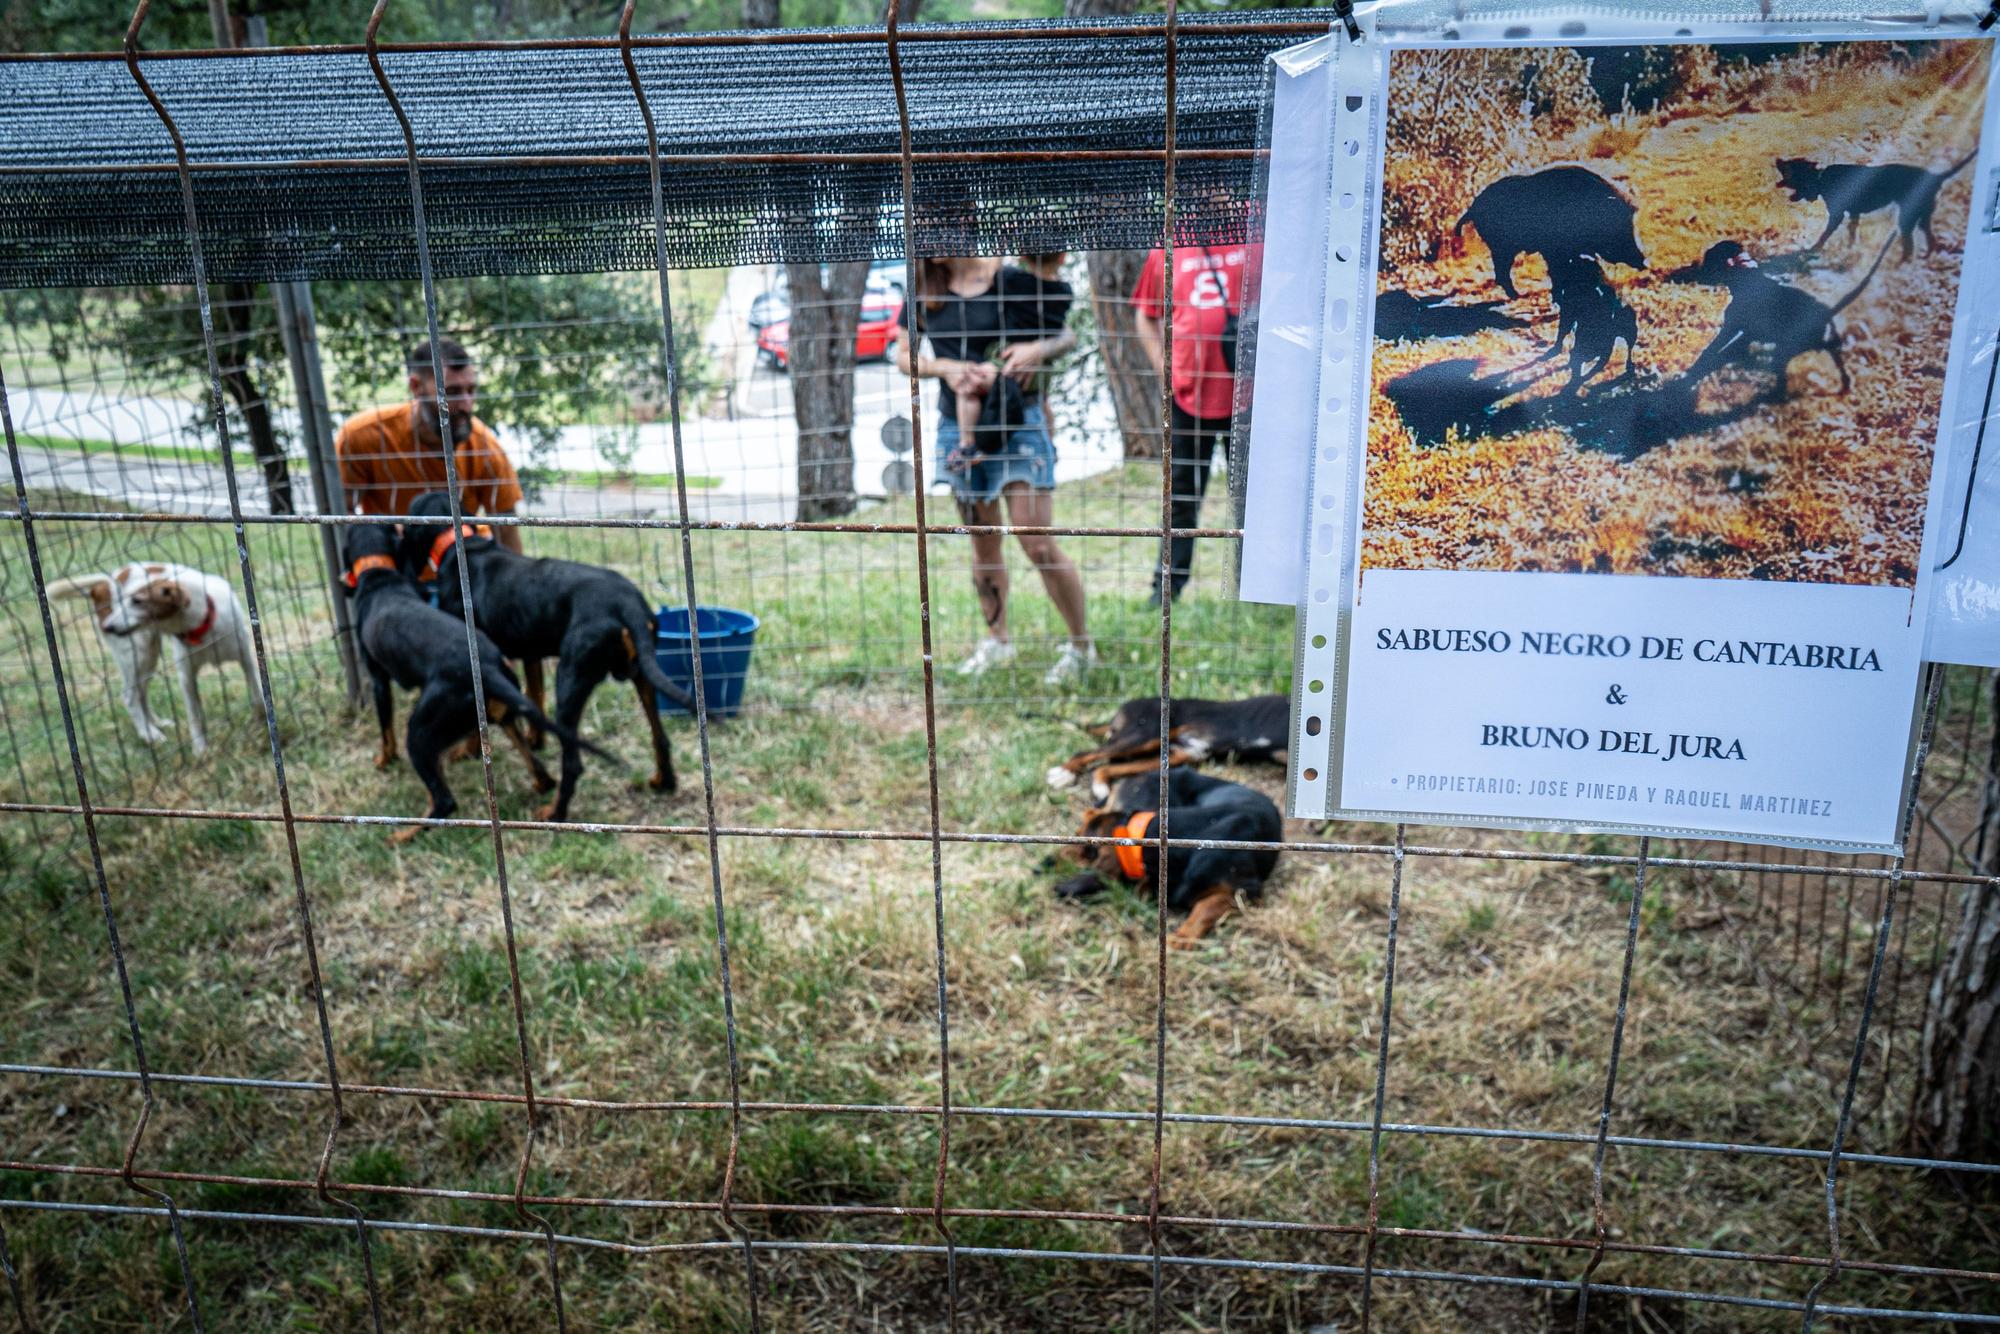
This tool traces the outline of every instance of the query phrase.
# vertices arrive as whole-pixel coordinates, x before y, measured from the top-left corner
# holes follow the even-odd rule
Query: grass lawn
[[[1594,1133],[1633,883],[1628,870],[1471,857],[1411,859],[1404,873],[1386,1111],[1389,1121]],[[702,600],[752,608],[763,620],[745,715],[712,731],[717,820],[728,827],[924,831],[929,819],[914,538],[858,534],[710,533],[695,539]],[[930,844],[727,835],[719,843],[742,1097],[760,1103],[933,1104],[940,1098]],[[510,831],[504,836],[532,1075],[543,1098],[725,1102],[730,1097],[708,852],[701,836]],[[343,1081],[507,1096],[522,1084],[491,832],[450,828],[392,847],[382,827],[303,825],[296,842]],[[955,1105],[1149,1111],[1153,1101],[1154,929],[1152,905],[1116,891],[1083,908],[1054,902],[1036,848],[947,842],[940,856]],[[1168,969],[1167,1107],[1174,1112],[1367,1121],[1372,1107],[1391,874],[1386,855],[1293,852],[1259,904]],[[285,834],[278,823],[100,817],[108,889],[153,1070],[295,1080],[325,1078]],[[1805,1068],[1743,936],[1722,927],[1739,891],[1718,878],[1656,868],[1646,883],[1615,1133],[1823,1147],[1832,1136],[1838,1090]],[[939,672],[938,797],[944,830],[1053,835],[1074,830],[1081,808],[1041,777],[1118,698],[1155,688],[1159,623],[1141,604],[1154,545],[1142,539],[1066,539],[1085,571],[1106,664],[1083,693],[1047,691],[1055,617],[1013,552],[1021,667],[971,684]],[[80,830],[69,817],[0,815],[0,1062],[130,1070],[134,1061]],[[945,1197],[966,1246],[1144,1253],[1153,1134],[1148,1120],[1056,1120],[968,1113],[952,1119]],[[758,1240],[930,1243],[936,1117],[749,1109],[734,1162],[735,1223]],[[562,1233],[639,1243],[714,1242],[731,1127],[727,1112],[548,1108],[525,1171],[538,1211]],[[373,718],[346,713],[315,533],[260,525],[250,531],[295,810],[411,816],[425,804],[408,766],[375,771]],[[520,1228],[511,1195],[529,1138],[519,1103],[351,1091],[328,1171],[370,1219]],[[311,1185],[332,1120],[324,1093],[162,1082],[136,1159],[142,1170],[227,1173],[232,1183],[154,1182],[187,1209],[325,1216]],[[1827,1245],[1818,1162],[1624,1148],[1609,1154],[1605,1184],[1613,1240],[1813,1255]],[[1384,1140],[1379,1217],[1386,1227],[1591,1237],[1590,1144],[1402,1134]],[[80,605],[62,606],[59,626],[96,802],[223,810],[276,810],[268,748],[234,678],[204,677],[214,752],[137,746]],[[1170,1215],[1358,1226],[1368,1217],[1368,1135],[1342,1129],[1174,1123],[1163,1137],[1163,1209]],[[162,1326],[181,1305],[179,1272],[163,1220],[0,1210],[32,1309],[48,1330]],[[351,1230],[188,1221],[195,1282],[211,1329],[364,1329],[362,1267]],[[536,1331],[554,1326],[539,1243],[376,1231],[372,1248],[390,1327]],[[108,1178],[0,1169],[0,1198],[148,1204],[115,1177],[141,1108],[130,1082],[0,1074],[0,1159],[114,1169]],[[562,1288],[572,1328],[744,1328],[743,1258],[735,1250],[633,1255],[562,1247]],[[945,1267],[936,1257],[771,1250],[757,1259],[768,1328],[944,1328]],[[959,1314],[968,1329],[1146,1328],[1148,1267],[965,1255],[959,1260]],[[75,800],[18,525],[0,526],[0,584],[11,612],[0,643],[0,799]],[[1849,1163],[1842,1175],[1848,1257],[1990,1268],[1996,1212],[1903,1169]],[[1226,696],[1283,687],[1291,671],[1290,612],[1233,602],[1224,547],[1211,544],[1174,619],[1175,689]],[[1168,1267],[1167,1318],[1192,1329],[1352,1326],[1360,1287],[1347,1277]],[[631,695],[612,683],[594,699],[584,730],[621,762],[589,761],[575,810],[582,820],[700,824],[703,807],[693,725],[673,722],[682,791],[653,795]],[[1565,1293],[1384,1280],[1375,1307],[1383,1329],[1542,1328],[1573,1317]],[[236,576],[227,526],[38,524],[51,575],[152,554]],[[1613,1252],[1595,1280],[1800,1298],[1813,1270]],[[1575,1280],[1588,1252],[1392,1235],[1377,1264]],[[680,598],[678,536],[630,530],[539,530],[530,549],[620,565],[662,602]],[[1163,1229],[1174,1255],[1358,1264],[1352,1234],[1208,1228],[1183,1220]],[[1605,1328],[1792,1329],[1794,1315],[1605,1297],[1591,1306]],[[946,667],[970,646],[977,620],[962,538],[930,543],[937,654]],[[1158,510],[1154,474],[1138,467],[1060,492],[1059,523],[1144,523]],[[1858,1305],[1964,1304],[1983,1290],[1848,1271],[1828,1299]],[[1630,851],[1629,841],[1425,831],[1412,838],[1467,847]],[[509,754],[493,770],[502,815],[528,819],[537,800]],[[1387,828],[1292,825],[1287,836],[1382,845]],[[1823,1001],[1801,1001],[1799,1030],[1852,1042]],[[476,762],[449,771],[465,814],[483,810]],[[918,1216],[827,1216],[810,1205],[917,1209]],[[1864,897],[1842,953],[1857,955],[1871,928]],[[1123,1220],[1008,1217],[1022,1209],[1079,1211]],[[1275,793],[1282,776],[1257,768],[1236,775]]]

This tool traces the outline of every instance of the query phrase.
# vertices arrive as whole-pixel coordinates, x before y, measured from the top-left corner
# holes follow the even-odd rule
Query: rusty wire
[[[1171,666],[1173,597],[1171,539],[1175,441],[1172,374],[1161,375],[1161,489],[1156,586],[1161,614],[1159,672],[1157,814],[1151,832],[1157,840],[1156,905],[1156,967],[1153,1134],[1148,1197],[1148,1242],[1152,1258],[1150,1320],[1154,1334],[1161,1330],[1164,1301],[1164,1271],[1161,1229],[1161,1192],[1164,1142],[1167,1026],[1167,929],[1170,871],[1170,808]],[[1162,197],[1162,307],[1160,323],[1162,366],[1173,367],[1173,308],[1175,279],[1177,46],[1178,0],[1166,0],[1164,145],[1165,157]]]
[[[139,0],[125,38],[125,64],[173,142],[193,268],[214,418],[258,678],[256,685],[265,721],[300,926],[327,1077],[332,1116],[316,1171],[317,1193],[322,1205],[344,1211],[353,1221],[362,1262],[372,1328],[379,1334],[383,1327],[380,1296],[365,1218],[357,1207],[330,1194],[327,1182],[345,1115],[309,894],[306,888],[270,676],[267,649],[229,434],[210,292],[185,141],[173,117],[144,76],[137,55],[138,38],[152,0]]]
[[[1404,845],[1406,826],[1400,823],[1396,827],[1396,840],[1392,863],[1385,945],[1382,994],[1370,1132],[1368,1179],[1368,1201],[1364,1239],[1361,1298],[1361,1323],[1364,1334],[1371,1325],[1374,1259],[1379,1233],[1380,1158],[1386,1090],[1402,885],[1406,853]]]
[[[140,1184],[135,1172],[138,1150],[156,1104],[124,950],[113,907],[75,721],[68,694],[49,595],[33,520],[29,517],[25,474],[6,392],[4,375],[0,375],[0,429],[4,431],[26,551],[41,616],[52,680],[60,705],[71,768],[78,799],[76,810],[86,832],[94,880],[133,1051],[141,1097],[141,1113],[128,1139],[120,1176],[130,1189],[161,1204],[169,1224],[191,1323],[198,1332],[204,1328],[179,1209],[170,1196]]]
[[[1851,1126],[1856,1095],[1867,1053],[1868,1039],[1891,929],[1904,858],[1897,857],[1882,899],[1882,912],[1875,932],[1872,959],[1832,1145],[1825,1165],[1824,1190],[1829,1239],[1829,1266],[1806,1294],[1801,1328],[1808,1334],[1815,1325],[1820,1295],[1837,1277],[1842,1266],[1842,1232],[1837,1190],[1840,1161]],[[1910,797],[1903,813],[1900,831],[1906,846],[1912,832],[1918,793],[1933,743],[1944,675],[1943,668],[1934,664],[1927,667],[1924,713],[1909,781]]]
[[[376,36],[388,0],[377,0],[363,45],[146,53],[164,59],[365,52],[404,134],[405,157],[326,161],[407,167],[434,365],[439,329],[423,211],[422,170],[469,161],[423,154],[379,60],[381,52],[530,49],[619,49],[647,129],[647,155],[503,159],[556,167],[645,161],[651,178],[662,317],[662,353],[676,469],[677,515],[664,518],[495,517],[497,525],[650,529],[679,533],[688,615],[698,606],[691,539],[693,532],[866,533],[916,537],[928,787],[927,829],[853,830],[722,826],[717,817],[701,653],[692,654],[704,800],[702,824],[554,823],[500,817],[481,685],[475,672],[486,818],[438,819],[293,811],[275,720],[268,722],[279,810],[225,811],[92,804],[37,547],[36,523],[231,523],[235,534],[268,719],[275,717],[246,534],[251,523],[395,523],[397,516],[243,514],[226,433],[221,438],[230,505],[226,519],[184,514],[43,511],[31,507],[2,379],[0,401],[18,503],[0,519],[21,524],[70,751],[76,803],[0,802],[0,811],[82,819],[135,1057],[132,1071],[0,1063],[0,1074],[137,1082],[143,1106],[119,1167],[0,1160],[0,1170],[119,1180],[156,1206],[0,1199],[0,1209],[167,1219],[192,1321],[203,1327],[182,1220],[354,1228],[367,1269],[371,1317],[382,1327],[369,1241],[371,1230],[542,1244],[559,1327],[564,1318],[559,1246],[639,1256],[741,1251],[751,1326],[759,1326],[757,1254],[790,1252],[928,1256],[944,1261],[950,1323],[958,1323],[958,1259],[969,1256],[1149,1266],[1152,1327],[1163,1325],[1165,1266],[1358,1278],[1365,1329],[1376,1279],[1492,1285],[1576,1296],[1580,1330],[1592,1292],[1798,1314],[1807,1330],[1819,1316],[1919,1319],[1924,1311],[1822,1304],[1821,1295],[1843,1271],[2000,1284],[2000,1273],[1846,1257],[1836,1188],[1842,1163],[1995,1175],[2000,1166],[1847,1150],[1898,894],[1909,884],[1962,885],[1991,894],[2000,876],[1917,870],[1905,857],[1884,868],[1655,855],[1641,838],[1635,855],[1410,845],[1400,824],[1391,845],[1317,840],[1278,845],[1293,853],[1388,857],[1390,893],[1372,1113],[1367,1121],[1173,1112],[1166,1103],[1168,850],[1179,848],[1266,848],[1269,844],[1170,837],[1163,746],[1159,824],[1143,840],[947,831],[941,822],[929,563],[931,536],[993,534],[1158,538],[1163,588],[1169,580],[1169,537],[1239,538],[1238,528],[1173,528],[1171,386],[1163,387],[1161,523],[1135,528],[931,524],[926,513],[921,402],[914,363],[910,379],[915,500],[913,524],[691,520],[683,465],[678,366],[668,289],[659,143],[631,51],[645,46],[881,42],[898,99],[899,153],[674,156],[671,161],[779,161],[827,166],[896,160],[903,171],[906,255],[917,254],[910,205],[915,164],[936,160],[1162,160],[1166,304],[1161,326],[1171,364],[1175,161],[1249,155],[1257,150],[1176,150],[1175,133],[1176,4],[1170,0],[1162,24],[1068,31],[1065,35],[1164,36],[1166,101],[1162,149],[1065,153],[925,153],[912,145],[900,42],[1005,38],[1014,30],[900,32],[893,0],[880,31],[631,35],[634,0],[626,0],[618,38],[456,43],[381,43]],[[1831,885],[1874,884],[1880,912],[1837,1123],[1829,1148],[1613,1135],[1611,1124],[1648,869],[1757,872],[1819,883],[1822,914]],[[1403,874],[1410,857],[1532,862],[1635,870],[1602,1104],[1593,1133],[1386,1120],[1391,1024]],[[1101,846],[1139,844],[1158,853],[1152,1106],[1128,1110],[955,1105],[952,1099],[943,868],[944,843]],[[925,1105],[750,1101],[742,1098],[719,843],[737,837],[928,842],[931,852],[939,1101]],[[703,838],[707,847],[730,1080],[727,1101],[598,1099],[547,1095],[535,1089],[503,834],[520,830]],[[497,873],[520,1074],[519,1093],[356,1084],[339,1079],[296,833],[298,824],[490,829]],[[99,818],[241,820],[284,826],[326,1068],[323,1082],[154,1072],[147,1060],[96,830]],[[1652,1149],[1808,1161],[1822,1167],[1829,1241],[1826,1256],[1632,1242],[1612,1238],[1603,1175],[1609,1149]],[[1590,1236],[1523,1235],[1382,1226],[1379,1209],[1385,1135],[1589,1145],[1593,1159]],[[1161,1189],[1166,1124],[1308,1129],[1369,1136],[1368,1203],[1363,1222],[1204,1217],[1164,1213]],[[1150,1124],[1153,1150],[1145,1214],[1073,1209],[989,1209],[947,1203],[951,1124],[964,1116]],[[929,1207],[736,1201],[732,1192],[744,1119],[754,1113],[936,1117],[939,1146]],[[627,1199],[528,1192],[526,1179],[548,1110],[728,1114],[731,1138],[718,1199]],[[338,1181],[330,1172],[347,1096],[486,1102],[524,1108],[527,1129],[511,1193]],[[334,1117],[314,1176],[293,1178],[168,1171],[137,1164],[158,1084],[262,1089],[330,1099]],[[1666,1256],[1812,1270],[1817,1277],[1801,1300],[1593,1282],[1607,1253]],[[1588,1257],[1576,1280],[1378,1267],[1381,1238],[1544,1248]],[[1146,1228],[1146,1253],[967,1246],[953,1239],[951,1219],[1032,1219]],[[1169,1253],[1164,1226],[1359,1238],[1360,1266]],[[648,1245],[558,1232],[538,1210],[589,1207],[718,1216],[727,1236],[715,1240]],[[62,59],[125,60],[175,141],[176,161],[88,169],[178,173],[186,208],[219,430],[223,415],[191,176],[240,164],[190,162],[173,121],[140,74],[136,38],[150,0],[140,0],[123,53],[79,53]],[[755,1239],[736,1215],[927,1219],[939,1245]],[[347,1216],[185,1209],[145,1182],[239,1185],[310,1193]],[[510,1203],[524,1226],[516,1230],[366,1218],[347,1196]],[[1935,730],[1943,674],[1933,669],[1904,825],[1920,840],[1918,789]],[[1162,734],[1171,715],[1172,598],[1161,598],[1159,695]],[[1208,24],[1203,31],[1323,33],[1321,24]],[[0,1263],[24,1328],[28,1310],[2,1225]],[[445,452],[453,523],[463,520],[455,461]],[[460,562],[461,596],[471,605],[469,574]],[[1967,1324],[2000,1324],[2000,1317],[1965,1314]],[[449,433],[441,383],[436,407]]]
[[[1372,1230],[1385,1237],[1566,1250],[1664,1256],[1825,1270],[1836,1267],[1832,1258],[1707,1247],[1673,1246],[1545,1235],[1378,1226]],[[1282,1233],[1322,1236],[1367,1236],[1369,1224],[1162,1214],[1162,1224],[1193,1229]],[[731,1207],[742,1212],[806,1217],[928,1219],[935,1213],[931,1207],[885,1205],[795,1204],[738,1201]],[[528,1203],[556,1208],[607,1208],[668,1214],[720,1213],[724,1205],[717,1201],[595,1196],[528,1195]],[[1045,1220],[1126,1226],[1147,1221],[1138,1215],[1098,1210],[954,1207],[944,1210],[948,1217],[1023,1220]],[[514,1196],[503,1192],[359,1182],[336,1184],[337,1189],[389,1199],[427,1199],[482,1203],[512,1203]],[[140,1168],[138,1175],[147,1179],[181,1183],[234,1185],[265,1190],[314,1190],[314,1181]],[[1890,1276],[2000,1282],[2000,1272],[1879,1261],[1845,1260],[1837,1267]],[[100,1179],[118,1176],[117,1168],[0,1160],[0,1170]],[[639,1244],[639,1248],[651,1251],[680,1247],[683,1243]],[[290,1221],[316,1222],[310,1215],[278,1215]]]
[[[918,531],[916,524],[827,521],[688,520],[693,531],[915,535]],[[679,530],[680,520],[639,515],[591,517],[511,515],[482,515],[479,522],[496,527],[527,527]],[[929,525],[924,531],[933,535],[970,535],[1003,534],[1101,537],[1156,537],[1159,527],[1054,526],[973,524]],[[66,511],[28,510],[26,518],[68,522],[215,524],[222,521],[214,516],[162,511]],[[421,516],[364,514],[243,515],[243,523],[312,526],[428,522]],[[1202,538],[1241,538],[1244,531],[1232,528],[1168,528],[1169,535]],[[6,521],[21,522],[22,514],[0,514]]]
[[[631,49],[678,47],[749,47],[787,45],[887,45],[893,42],[964,42],[1098,38],[1147,38],[1168,36],[1167,24],[1139,22],[1113,26],[1065,24],[1060,27],[987,25],[959,28],[939,24],[890,34],[886,29],[752,29],[725,31],[643,34],[630,37]],[[450,40],[250,47],[187,48],[146,53],[149,59],[281,58],[301,56],[365,54],[373,49],[388,54],[444,54],[454,52],[552,50],[623,50],[626,44],[622,37],[547,37],[522,39]],[[1325,23],[1294,20],[1232,20],[1203,23],[1204,35],[1259,35],[1315,37],[1327,31]],[[86,51],[38,53],[0,52],[0,63],[45,60],[92,62],[123,60],[122,52]]]
[[[741,1072],[720,858],[703,653],[692,654],[693,695],[702,775],[705,832],[722,999],[730,1099],[730,1132],[718,1207],[724,1227],[737,1235],[742,1247],[746,1277],[746,1306],[752,1333],[761,1327],[758,1272],[752,1239],[733,1216],[732,1203],[742,1130]],[[645,126],[662,328],[662,365],[669,407],[685,603],[690,629],[698,629],[698,596],[690,526],[681,413],[679,362],[673,326],[659,147],[653,113],[632,55],[631,24],[637,0],[624,0],[619,29],[621,57]]]
[[[546,1241],[546,1259],[558,1330],[567,1329],[555,1235],[547,1220],[534,1214],[525,1203],[526,1181],[542,1122],[536,1104],[524,992],[521,979],[503,832],[495,784],[484,678],[478,667],[480,657],[468,561],[456,561],[462,604],[467,612],[463,622],[472,686],[475,718],[505,944],[520,1077],[523,1089],[526,1132],[516,1170],[514,1202],[518,1217],[539,1227]],[[389,0],[376,0],[366,30],[367,55],[373,74],[401,129],[407,151],[413,220],[431,361],[436,412],[441,441],[453,440],[446,390],[437,299],[424,212],[424,195],[413,126],[393,89],[377,49],[377,34]],[[453,449],[443,449],[449,513],[454,532],[463,526],[462,490]]]
[[[1651,856],[1646,864],[1655,868],[1794,875],[1802,878],[1841,877],[1878,882],[1895,878],[1901,883],[1930,883],[2000,889],[2000,875],[1846,867],[1807,863],[1766,863],[1739,859]],[[1637,855],[1467,846],[1410,845],[1403,852],[1408,857],[1627,868],[1639,865]],[[903,842],[928,840],[931,834],[922,830],[820,828],[722,825],[717,828],[721,837]],[[551,821],[502,818],[502,829],[580,835],[609,833],[689,837],[704,836],[706,825],[593,821]],[[1395,845],[1319,840],[1300,840],[1275,843],[1246,840],[1172,838],[1168,847],[1283,851],[1394,857]],[[1156,846],[1161,840],[1151,835],[1138,839],[1081,834],[1006,834],[946,830],[938,836],[945,842],[1031,846]],[[295,823],[354,827],[490,828],[488,820],[462,817],[437,818],[383,814],[293,813]],[[122,805],[92,805],[96,817],[238,821],[270,823],[283,819],[278,812]],[[36,815],[81,815],[84,809],[76,804],[0,801],[0,812]]]
[[[1604,1184],[1604,1169],[1612,1115],[1644,897],[1650,837],[1641,837],[1638,852],[1638,864],[1631,891],[1625,943],[1604,1092],[1592,1162],[1592,1208],[1594,1244],[1583,1273],[1579,1276],[1576,1327],[1578,1334],[1586,1332],[1590,1280],[1607,1249],[1608,1221]]]
[[[1166,149],[1010,150],[943,150],[911,154],[913,161],[928,163],[1030,163],[1166,161]],[[672,153],[663,158],[677,166],[770,165],[849,166],[899,163],[900,153],[858,150],[847,152]],[[651,159],[640,155],[591,153],[513,155],[421,155],[417,163],[422,168],[568,168],[643,165]],[[189,164],[192,171],[205,174],[337,171],[408,166],[408,157],[348,157],[303,159],[276,164],[251,160],[212,160]],[[48,165],[0,164],[0,176],[175,175],[171,164],[128,162]],[[1209,148],[1181,150],[1178,159],[1212,161],[1257,160],[1268,156],[1268,150]]]
[[[1804,1302],[1682,1289],[1600,1284],[1597,1291],[1620,1296],[1664,1299],[1752,1310],[1804,1312]],[[1360,1277],[1358,1266],[1214,1256],[1167,1255],[1162,1262],[1192,1269]],[[1378,1269],[1377,1278],[1546,1291],[1570,1290],[1575,1286],[1565,1280],[1433,1270]],[[854,1241],[763,1241],[753,1243],[761,1251],[875,1255],[944,1255],[944,1246]],[[588,1250],[639,1257],[710,1252],[735,1246],[735,1242],[631,1243],[574,1234],[556,1234],[557,1244]],[[963,1246],[960,1253],[969,1256],[1074,1263],[1147,1264],[1150,1257],[1133,1253]],[[383,1219],[372,1226],[381,1231],[508,1241],[540,1241],[541,1234],[523,1230]],[[166,1210],[142,1206],[47,1201],[3,1201],[0,1207],[59,1214],[161,1216]],[[320,1216],[212,1210],[182,1210],[183,1217],[199,1221],[305,1226],[345,1226]],[[1899,1320],[1934,1319],[1934,1313],[1910,1309],[1852,1306],[1824,1306],[1821,1314]],[[1966,1325],[2000,1326],[2000,1315],[1964,1314],[1952,1318]],[[1384,1229],[1384,1233],[1431,1237],[1439,1234]],[[1688,1254],[1686,1249],[1671,1249],[1669,1253]],[[1027,1210],[1032,1217],[1052,1216]]]
[[[948,1324],[955,1334],[958,1326],[958,1247],[946,1220],[945,1196],[949,1159],[951,1103],[950,1096],[949,1021],[943,890],[940,784],[937,759],[936,694],[924,447],[916,322],[913,315],[908,374],[917,572],[927,771],[927,807],[931,850],[940,1090],[939,1147],[934,1176],[932,1226],[942,1238],[946,1264]],[[906,257],[916,258],[914,220],[914,149],[900,45],[900,0],[886,0],[883,32],[897,110]],[[916,266],[914,300],[923,301],[923,266]]]
[[[1605,1138],[1611,1147],[1821,1162],[1831,1157],[1828,1149],[1736,1142],[1612,1135]],[[1580,1132],[1384,1121],[1380,1129],[1386,1134],[1593,1146],[1596,1136]],[[1341,1132],[1373,1132],[1373,1122],[1319,1118],[1166,1112],[1167,1123]],[[953,1115],[1055,1121],[1150,1123],[1151,1110],[958,1105]],[[611,1113],[730,1111],[728,1102],[695,1100],[623,1100],[538,1094],[538,1105]],[[935,1116],[942,1110],[935,1104],[867,1104],[744,1100],[743,1110],[755,1113]],[[349,1083],[344,1090],[355,1095],[503,1104],[521,1103],[520,1093]],[[324,1091],[326,1085],[311,1081],[152,1072],[153,1083],[307,1093]],[[1919,1156],[1843,1152],[1842,1161],[1918,1171],[2000,1175],[2000,1165]],[[0,1064],[0,1073],[84,1079],[137,1080],[137,1072],[97,1068]]]

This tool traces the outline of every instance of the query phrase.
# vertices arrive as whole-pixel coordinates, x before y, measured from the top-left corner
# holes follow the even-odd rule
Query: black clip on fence
[[[1991,29],[2000,18],[2000,0],[1989,0],[1989,6],[1987,11],[1978,22],[1978,29],[1983,32]]]
[[[1344,27],[1350,40],[1356,42],[1362,41],[1362,34],[1354,13],[1354,0],[1334,0],[1335,15]],[[2000,8],[2000,0],[1993,0],[1996,8]]]

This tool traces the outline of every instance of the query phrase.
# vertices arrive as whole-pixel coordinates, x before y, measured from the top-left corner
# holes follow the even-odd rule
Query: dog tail
[[[1892,231],[1870,269],[1853,288],[1832,307],[1829,313],[1829,321],[1859,297],[1880,269],[1892,245],[1897,238],[1898,233]]]
[[[497,700],[510,710],[556,737],[565,744],[573,744],[599,758],[616,764],[618,758],[551,719],[502,671],[494,668],[481,671],[488,701]]]
[[[1963,170],[1977,158],[1979,150],[1975,149],[1950,167],[1940,175],[1941,179],[1948,180]]]
[[[655,641],[656,630],[647,617],[640,615],[634,616],[628,607],[626,617],[626,630],[633,640],[634,667],[652,688],[692,715],[697,712],[693,697],[682,685],[669,678],[659,666],[656,654],[649,649]]]
[[[108,585],[113,582],[110,576],[100,573],[68,577],[48,582],[45,588],[50,597],[69,596],[80,597],[90,596],[90,590],[99,585]]]

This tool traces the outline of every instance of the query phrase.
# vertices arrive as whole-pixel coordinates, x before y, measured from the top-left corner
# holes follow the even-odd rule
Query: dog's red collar
[[[1145,879],[1144,847],[1135,845],[1118,845],[1115,849],[1121,871],[1130,879],[1137,881]],[[1155,817],[1156,811],[1141,811],[1133,815],[1128,823],[1113,829],[1113,836],[1121,838],[1142,839]]]
[[[386,554],[372,554],[358,557],[343,578],[344,585],[352,591],[356,588],[361,575],[372,570],[385,570],[394,571],[397,567],[394,558]]]
[[[449,549],[463,536],[492,537],[492,528],[487,525],[463,524],[456,528],[447,528],[434,542],[429,553],[426,567],[420,576],[420,580],[426,582],[434,581],[439,571],[440,563]]]
[[[199,647],[214,625],[216,618],[216,600],[209,596],[206,614],[202,621],[194,630],[177,636],[189,648]]]

